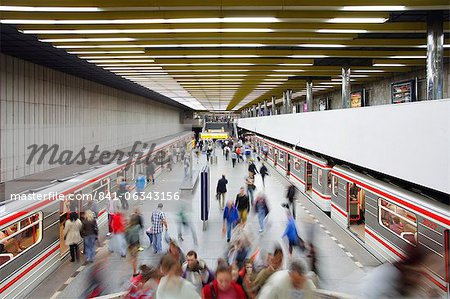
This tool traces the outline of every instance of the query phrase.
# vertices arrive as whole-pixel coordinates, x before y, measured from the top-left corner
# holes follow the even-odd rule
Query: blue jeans
[[[250,188],[247,188],[247,196],[248,196],[251,203],[253,206],[254,200],[254,190]]]
[[[162,233],[156,233],[154,234],[153,235],[153,248],[155,253],[163,252],[162,251]]]
[[[85,237],[84,238],[85,250],[86,260],[89,261],[93,261],[95,254],[95,245],[96,235],[90,235]]]
[[[231,239],[231,233],[235,226],[235,223],[233,222],[228,222],[227,220],[227,241]]]
[[[264,220],[266,216],[264,211],[263,209],[259,209],[258,212],[258,218],[259,222],[260,230],[264,230]]]

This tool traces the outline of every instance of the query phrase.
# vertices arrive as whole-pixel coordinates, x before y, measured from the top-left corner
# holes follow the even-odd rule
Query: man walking
[[[224,209],[225,199],[225,197],[227,190],[226,186],[228,182],[224,175],[223,174],[221,179],[219,179],[217,186],[217,194],[219,202],[220,208],[222,210]]]
[[[242,188],[241,186],[239,194],[237,194],[235,204],[239,214],[239,219],[242,224],[246,223],[248,213],[250,209],[250,205],[248,196],[245,194],[245,190],[243,186]]]
[[[268,170],[264,163],[262,163],[262,165],[259,172],[260,172],[260,173],[262,180],[263,185],[265,188],[265,176],[268,175]]]
[[[168,227],[166,217],[164,212],[162,212],[163,204],[159,202],[157,210],[153,212],[151,217],[152,227],[153,242],[154,254],[162,252],[162,240],[163,226],[167,232]]]
[[[289,209],[291,212],[294,219],[296,219],[296,215],[295,200],[296,189],[294,185],[292,183],[288,188],[286,198],[287,196],[288,201]]]

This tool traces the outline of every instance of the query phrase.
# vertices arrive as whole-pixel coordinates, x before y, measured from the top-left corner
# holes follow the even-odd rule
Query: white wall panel
[[[35,160],[31,165],[25,165],[30,151],[25,148],[32,144],[60,144],[60,151],[67,149],[77,152],[85,145],[88,151],[98,144],[101,150],[112,150],[130,146],[135,141],[145,141],[182,131],[183,127],[180,123],[178,109],[149,99],[121,91],[37,65],[9,56],[0,54],[0,143],[0,181],[6,181],[54,167],[46,161],[41,165],[37,165]]]
[[[256,132],[293,144],[299,143],[299,146],[323,154],[421,185],[450,194],[450,99],[445,100],[417,102],[394,105],[388,105],[305,113],[238,119],[238,126]]]

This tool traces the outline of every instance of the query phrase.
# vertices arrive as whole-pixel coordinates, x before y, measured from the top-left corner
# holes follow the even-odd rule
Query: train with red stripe
[[[437,290],[443,295],[449,296],[449,276],[450,216],[448,200],[448,195],[440,201],[423,194],[416,193],[374,177],[369,174],[356,171],[344,164],[340,165],[332,164],[325,158],[275,140],[253,134],[248,136],[255,148],[258,155],[264,159],[279,172],[286,177],[316,205],[330,216],[337,224],[350,233],[374,255],[382,261],[392,261],[405,258],[407,246],[418,246],[427,253],[427,261],[423,274],[428,285]]]
[[[84,165],[63,166],[7,183],[11,185],[12,193],[24,196],[32,194],[29,200],[22,200],[12,199],[0,202],[0,242],[1,246],[0,261],[0,293],[2,298],[23,298],[44,280],[51,273],[59,267],[68,257],[68,248],[65,244],[63,234],[64,224],[70,212],[75,211],[81,214],[87,209],[93,209],[94,204],[97,212],[97,219],[99,226],[106,225],[107,221],[107,214],[106,209],[107,197],[100,196],[117,191],[119,182],[124,178],[131,183],[139,173],[145,173],[145,165],[142,161],[156,158],[167,157],[175,148],[180,149],[190,144],[193,137],[193,132],[184,132],[177,134],[158,139],[153,141],[154,147],[144,148],[127,163],[115,163],[94,166]],[[163,171],[164,164],[155,162],[155,177]],[[89,200],[77,200],[82,197],[75,195],[88,195]]]

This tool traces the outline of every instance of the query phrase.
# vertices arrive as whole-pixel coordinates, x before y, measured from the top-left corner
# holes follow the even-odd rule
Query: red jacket
[[[204,286],[202,290],[202,298],[204,299],[220,299],[217,279],[214,279],[213,282]],[[246,295],[244,291],[240,285],[233,281],[231,283],[231,287],[236,291],[237,295],[236,299],[246,299]],[[215,298],[212,295],[211,288],[211,283],[214,290],[215,294]]]
[[[122,215],[118,214],[114,214],[112,220],[111,224],[112,232],[116,234],[117,233],[123,233],[125,232]]]

